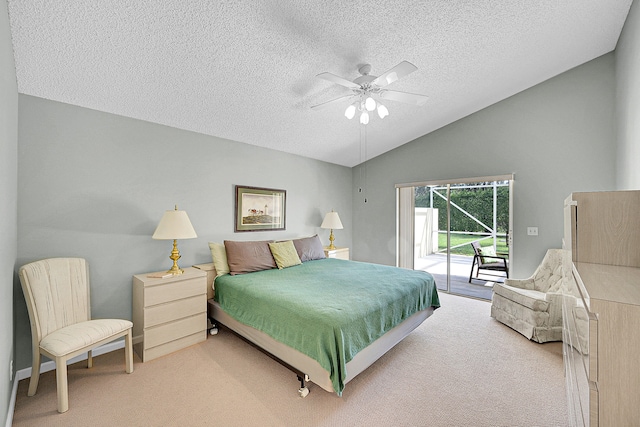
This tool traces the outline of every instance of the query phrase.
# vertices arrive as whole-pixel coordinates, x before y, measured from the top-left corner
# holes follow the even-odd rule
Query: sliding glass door
[[[494,281],[503,281],[507,275],[506,271],[513,256],[510,243],[511,235],[511,205],[512,175],[406,184],[397,186],[397,216],[398,266],[427,271],[433,275],[439,289],[447,292],[490,300]],[[482,258],[476,256],[476,251],[480,251]]]

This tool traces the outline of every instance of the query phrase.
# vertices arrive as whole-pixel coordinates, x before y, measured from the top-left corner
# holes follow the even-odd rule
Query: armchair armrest
[[[481,255],[481,258],[490,259],[497,259],[502,260],[505,262],[507,261],[507,257],[506,256],[490,255]]]
[[[547,293],[545,298],[549,303],[549,314],[550,318],[549,321],[556,325],[562,325],[562,310],[563,294],[561,293],[549,292],[551,293]]]
[[[510,286],[518,288],[530,290],[534,290],[535,288],[535,283],[533,279],[531,278],[527,278],[529,279],[505,279],[504,284]]]

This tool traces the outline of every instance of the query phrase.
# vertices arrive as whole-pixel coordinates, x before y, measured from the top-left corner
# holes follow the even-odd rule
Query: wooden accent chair
[[[51,258],[24,265],[18,271],[27,306],[30,319],[32,338],[32,370],[28,392],[29,397],[36,393],[39,379],[41,353],[55,361],[57,384],[57,410],[61,413],[68,411],[67,360],[83,353],[88,353],[88,368],[92,367],[92,349],[121,337],[125,336],[125,361],[127,374],[133,372],[132,333],[132,321],[117,319],[101,319],[91,320],[90,309],[90,291],[88,265],[83,258]]]
[[[472,263],[469,281],[470,284],[473,279],[479,279],[479,274],[502,277],[509,278],[508,258],[504,255],[498,255],[494,253],[488,253],[487,248],[482,248],[478,242],[474,240],[471,244],[474,251],[474,257]],[[483,273],[479,272],[482,270],[486,271]],[[496,272],[506,274],[496,274]]]

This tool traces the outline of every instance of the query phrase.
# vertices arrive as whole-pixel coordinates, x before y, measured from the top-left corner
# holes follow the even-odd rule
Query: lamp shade
[[[177,206],[176,209],[166,211],[162,217],[152,237],[153,239],[164,240],[171,240],[196,238],[197,235],[190,221],[186,211],[177,210]]]
[[[337,212],[331,211],[325,215],[324,219],[321,225],[321,228],[326,229],[343,229],[343,226]]]

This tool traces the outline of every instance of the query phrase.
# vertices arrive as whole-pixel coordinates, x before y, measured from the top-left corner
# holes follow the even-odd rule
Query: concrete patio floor
[[[505,277],[492,276],[480,274],[478,279],[473,278],[470,284],[469,279],[473,256],[455,255],[451,254],[451,268],[450,293],[488,300],[492,299],[492,288],[494,281],[502,282]],[[437,288],[443,291],[447,291],[447,283],[446,279],[447,271],[447,258],[446,254],[432,254],[414,260],[414,269],[426,271],[433,275],[436,281]]]

